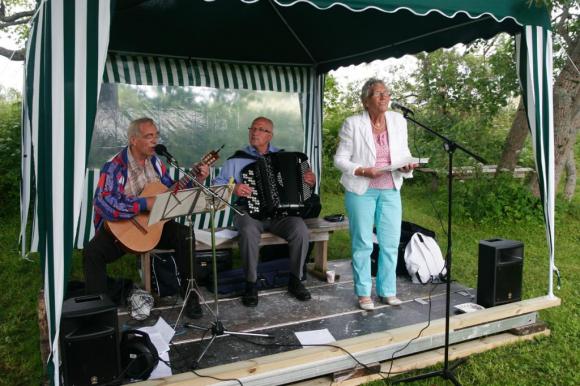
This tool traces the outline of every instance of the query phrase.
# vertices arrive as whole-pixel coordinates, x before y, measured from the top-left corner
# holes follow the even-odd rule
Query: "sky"
[[[4,57],[0,55],[0,85],[6,88],[14,88],[21,91],[23,82],[23,61],[14,62],[16,61],[11,61]],[[6,48],[11,49],[17,48],[11,41],[3,37],[0,37],[0,45]]]

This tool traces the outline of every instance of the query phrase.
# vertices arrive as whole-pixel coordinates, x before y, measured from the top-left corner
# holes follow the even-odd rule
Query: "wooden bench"
[[[309,272],[322,280],[326,280],[326,276],[328,255],[328,243],[330,236],[335,230],[348,229],[348,219],[341,222],[330,222],[320,218],[314,218],[312,219],[306,219],[305,222],[308,228],[310,241],[314,243],[314,263]],[[145,290],[151,292],[151,276],[150,263],[151,253],[162,253],[167,251],[154,250],[141,255],[141,263]],[[261,234],[260,246],[270,245],[287,244],[286,240],[271,233],[267,232]],[[222,249],[238,248],[238,237],[221,243],[215,248],[219,250]],[[196,251],[204,251],[211,250],[211,246],[196,240]]]

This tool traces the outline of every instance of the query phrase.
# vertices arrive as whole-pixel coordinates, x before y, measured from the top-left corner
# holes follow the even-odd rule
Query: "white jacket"
[[[369,114],[365,111],[361,114],[349,117],[345,121],[339,134],[340,140],[334,159],[334,164],[342,173],[341,182],[346,190],[360,195],[366,192],[370,183],[370,178],[354,175],[355,170],[360,167],[374,167],[376,160],[376,151]],[[387,125],[388,139],[391,161],[394,164],[406,157],[410,157],[411,153],[408,147],[407,123],[402,114],[388,110],[385,114]],[[412,178],[412,171],[406,174],[396,170],[391,172],[396,190],[400,190],[404,178]]]

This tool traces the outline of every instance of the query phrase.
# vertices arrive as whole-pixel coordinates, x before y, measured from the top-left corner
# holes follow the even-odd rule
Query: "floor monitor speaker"
[[[521,300],[523,268],[524,244],[518,241],[499,239],[491,239],[489,240],[481,240],[479,244],[478,278],[477,285],[477,303],[485,307],[491,307]]]
[[[118,329],[117,306],[105,295],[90,295],[68,299],[63,303],[60,334],[60,344],[62,360],[61,374],[64,385],[89,385],[120,384],[119,376],[120,372],[119,338]]]

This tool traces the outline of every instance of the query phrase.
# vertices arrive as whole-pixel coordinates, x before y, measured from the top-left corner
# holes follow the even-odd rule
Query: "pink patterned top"
[[[381,134],[377,135],[373,134],[376,150],[376,159],[374,167],[381,167],[386,166],[391,164],[390,150],[388,141],[387,130],[384,130]],[[369,188],[376,189],[394,189],[394,184],[391,171],[387,173],[376,178],[371,179],[369,186]]]

